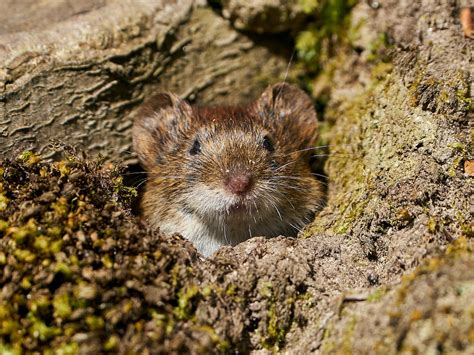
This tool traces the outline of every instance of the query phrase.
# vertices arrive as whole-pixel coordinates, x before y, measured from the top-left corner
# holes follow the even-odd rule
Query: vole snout
[[[232,174],[225,178],[225,186],[228,191],[236,195],[243,195],[248,192],[249,192],[252,186],[253,182],[253,178],[251,174],[243,172],[241,173],[236,173]]]

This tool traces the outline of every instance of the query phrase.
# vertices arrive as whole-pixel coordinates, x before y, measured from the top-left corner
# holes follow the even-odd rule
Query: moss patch
[[[190,316],[195,293],[183,287],[193,274],[191,266],[198,255],[188,244],[171,251],[172,243],[183,242],[148,233],[136,223],[130,212],[130,202],[135,193],[122,185],[119,168],[106,169],[99,163],[84,161],[72,156],[65,160],[54,164],[42,163],[37,155],[25,151],[15,160],[0,161],[0,185],[4,203],[0,213],[0,261],[3,271],[0,276],[2,287],[0,314],[0,346],[3,352],[26,352],[31,351],[71,353],[80,352],[96,353],[120,349],[126,352],[141,352],[144,348],[162,349],[167,340],[174,339],[176,348],[188,348],[192,337],[180,336],[186,332],[177,321]],[[213,347],[212,337],[201,345],[202,349]],[[164,323],[156,314],[167,314]],[[199,340],[193,340],[193,346],[200,344]]]

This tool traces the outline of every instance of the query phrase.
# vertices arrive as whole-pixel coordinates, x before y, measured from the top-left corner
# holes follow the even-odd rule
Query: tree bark
[[[238,32],[216,13],[192,0],[162,1],[109,0],[72,2],[64,0],[51,0],[38,3],[34,1],[21,2],[9,1],[0,4],[0,108],[0,152],[4,157],[28,148],[46,154],[48,144],[53,137],[93,154],[98,153],[111,160],[134,158],[131,152],[131,128],[133,111],[145,98],[158,91],[170,90],[189,100],[204,103],[235,103],[247,101],[254,97],[269,83],[284,75],[288,53],[274,41],[263,38],[257,42]]]

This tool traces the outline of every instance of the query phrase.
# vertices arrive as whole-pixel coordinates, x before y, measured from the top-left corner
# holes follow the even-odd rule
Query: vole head
[[[138,115],[133,131],[134,147],[141,162],[150,173],[150,181],[147,187],[147,194],[163,195],[178,208],[215,222],[236,221],[272,222],[275,217],[279,220],[288,219],[289,225],[301,226],[310,211],[315,210],[321,195],[319,183],[312,177],[309,160],[311,153],[308,149],[314,141],[317,129],[316,114],[308,96],[298,88],[287,84],[277,84],[266,89],[259,99],[246,107],[219,107],[201,108],[192,106],[170,93],[158,94]]]

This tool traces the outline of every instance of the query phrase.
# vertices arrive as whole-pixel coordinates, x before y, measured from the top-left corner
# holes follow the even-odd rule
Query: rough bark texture
[[[270,82],[275,81],[284,73],[288,54],[272,40],[261,38],[258,43],[239,33],[208,7],[199,6],[193,0],[165,1],[158,0],[146,1],[125,0],[83,1],[76,2],[52,0],[39,3],[33,1],[21,2],[9,1],[0,3],[0,134],[0,155],[6,156],[24,149],[32,149],[44,153],[51,138],[60,139],[111,159],[131,157],[131,114],[144,98],[157,91],[171,90],[190,100],[198,100],[203,103],[240,102],[251,99]]]
[[[302,5],[299,1],[271,0],[245,1],[239,0],[225,0],[221,2],[222,4],[222,15],[230,20],[235,27],[241,30],[248,30],[259,33],[276,33],[291,30],[296,30],[301,29],[303,23],[307,16]]]
[[[123,190],[112,175],[101,174],[89,183],[83,176],[99,174],[83,162],[39,168],[34,158],[22,157],[23,162],[3,162],[3,200],[0,193],[2,246],[0,260],[10,271],[1,282],[10,287],[1,296],[12,306],[0,313],[4,318],[13,317],[30,335],[20,338],[14,325],[2,328],[2,342],[27,349],[70,347],[83,352],[105,349],[126,352],[148,349],[159,351],[288,351],[294,353],[320,353],[473,352],[474,260],[472,249],[474,202],[473,177],[464,170],[464,163],[473,160],[473,40],[464,38],[458,18],[459,6],[455,1],[439,0],[407,1],[388,0],[375,3],[360,2],[353,10],[349,44],[323,63],[325,71],[312,82],[315,92],[331,93],[324,117],[331,146],[326,168],[329,179],[327,206],[298,238],[254,238],[235,247],[223,248],[209,260],[201,260],[189,244],[180,239],[155,237],[139,229],[131,217],[106,223],[116,212],[127,213],[127,204],[121,202]],[[26,261],[34,257],[22,250],[38,250],[33,237],[49,229],[24,226],[25,216],[37,218],[35,224],[64,223],[67,234],[63,255],[51,255],[50,273],[59,274],[56,263],[67,263],[78,248],[82,251],[77,257],[79,265],[85,264],[86,272],[75,265],[69,278],[60,279],[50,288],[42,266]],[[29,299],[38,293],[52,300],[66,292],[73,293],[72,307],[83,308],[50,316]],[[108,199],[119,199],[105,213],[98,227],[83,222],[85,211],[101,211]],[[98,291],[81,303],[81,294],[73,291],[78,285],[110,290],[106,295]],[[30,191],[28,184],[42,184],[41,192],[50,189],[54,192],[51,202]],[[47,332],[37,324],[37,320],[54,330],[66,322],[70,333]],[[48,169],[54,178],[49,188],[42,169]],[[23,281],[27,275],[44,275],[36,281]],[[108,244],[122,244],[115,255]],[[46,338],[34,337],[39,326]],[[10,243],[7,238],[20,239],[23,244]],[[32,209],[23,199],[43,208]],[[60,236],[46,234],[53,242]],[[76,201],[88,202],[89,210]],[[71,215],[61,212],[66,204]]]

